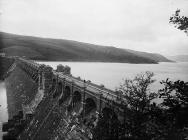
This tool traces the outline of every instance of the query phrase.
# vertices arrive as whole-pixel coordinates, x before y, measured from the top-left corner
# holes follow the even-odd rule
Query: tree
[[[124,106],[125,110],[124,122],[119,122],[116,115],[112,111],[108,110],[102,112],[99,117],[97,125],[93,130],[94,140],[106,140],[112,138],[116,139],[139,140],[166,140],[170,139],[175,140],[182,140],[187,137],[188,139],[188,83],[179,80],[174,82],[167,80],[160,83],[164,85],[164,88],[159,90],[160,91],[156,93],[150,91],[150,85],[156,81],[153,78],[154,74],[151,72],[147,72],[136,75],[134,79],[125,79],[121,85],[117,89],[119,94],[121,93],[120,97],[126,99],[127,105]],[[164,101],[160,104],[156,104],[153,100],[159,97]]]
[[[142,73],[137,75],[133,80],[127,79],[124,80],[123,85],[122,83],[118,89],[122,92],[122,93],[127,102],[129,108],[134,111],[142,113],[147,112],[148,108],[150,107],[151,101],[157,97],[157,94],[153,92],[150,91],[149,86],[156,81],[153,79],[154,73],[150,72],[145,72],[144,74]]]
[[[164,88],[160,90],[159,89],[160,98],[164,99],[163,100],[162,106],[165,108],[165,115],[167,118],[169,123],[167,124],[169,133],[173,133],[171,132],[178,134],[179,136],[183,136],[188,137],[188,135],[185,134],[188,133],[184,131],[186,130],[187,132],[188,124],[188,81],[187,83],[183,81],[180,80],[173,82],[168,79],[165,82],[164,80],[160,83],[164,85]]]
[[[93,139],[96,140],[113,140],[111,139],[117,140],[119,137],[119,133],[118,135],[120,128],[119,130],[120,123],[116,115],[111,109],[106,109],[108,110],[105,110],[100,114],[98,119],[97,126],[92,130],[93,132]]]
[[[188,36],[188,18],[185,16],[180,16],[180,10],[179,9],[177,10],[176,11],[174,15],[171,16],[173,17],[170,17],[170,21],[168,22],[175,24],[175,27],[178,29],[184,31]]]
[[[151,92],[149,88],[150,85],[156,81],[153,78],[154,74],[151,72],[146,72],[144,73],[138,74],[133,80],[127,79],[124,80],[124,81],[117,90],[119,90],[122,92],[122,96],[126,99],[129,112],[126,117],[127,117],[125,127],[129,133],[128,135],[133,139],[143,139],[148,140],[155,137],[158,138],[160,132],[158,131],[160,130],[158,126],[159,126],[156,122],[156,113],[159,113],[158,108],[154,102],[152,101],[157,98],[158,94],[154,92]]]

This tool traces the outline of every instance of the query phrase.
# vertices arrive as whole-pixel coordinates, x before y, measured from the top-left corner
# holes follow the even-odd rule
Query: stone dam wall
[[[16,115],[19,111],[23,110],[23,105],[26,105],[30,103],[34,98],[37,92],[37,85],[28,74],[18,67],[15,67],[14,69],[5,80],[5,81],[7,92],[8,112],[9,118],[10,119],[12,119],[14,115]]]

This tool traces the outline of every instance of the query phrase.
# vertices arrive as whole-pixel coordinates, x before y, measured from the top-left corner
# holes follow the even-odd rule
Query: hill
[[[188,62],[188,55],[176,55],[174,56],[168,56],[169,59],[174,61],[183,62]]]
[[[126,49],[126,51],[136,54],[143,57],[147,57],[146,58],[154,60],[158,62],[172,62],[170,58],[170,60],[162,55],[157,53],[151,53],[136,51],[128,49]]]
[[[36,60],[53,61],[81,61],[104,62],[110,62],[133,63],[154,63],[170,61],[166,58],[158,54],[154,54],[123,49],[118,48],[109,46],[93,45],[95,44],[84,43],[76,41],[61,39],[56,39],[36,37],[19,35],[12,34],[8,33],[0,32],[1,47],[0,52],[4,52],[8,55],[24,56],[27,58]]]

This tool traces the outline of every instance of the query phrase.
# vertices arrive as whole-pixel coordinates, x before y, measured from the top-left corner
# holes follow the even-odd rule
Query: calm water
[[[1,81],[0,82],[0,140],[2,139],[2,134],[3,136],[2,129],[2,124],[3,122],[7,122],[8,121],[8,117],[7,104],[7,99],[6,92],[5,83]]]
[[[106,85],[104,86],[113,90],[121,83],[123,79],[128,78],[134,78],[135,75],[139,73],[147,71],[151,71],[155,73],[154,79],[156,79],[156,82],[152,85],[152,90],[157,91],[161,86],[158,81],[165,80],[166,78],[170,78],[172,80],[181,80],[188,81],[188,62],[168,63],[164,62],[159,64],[137,64],[117,63],[110,63],[80,62],[38,62],[48,65],[52,66],[55,70],[58,64],[67,65],[71,67],[71,72],[75,77],[80,76],[82,79],[89,80],[97,84],[102,84]]]

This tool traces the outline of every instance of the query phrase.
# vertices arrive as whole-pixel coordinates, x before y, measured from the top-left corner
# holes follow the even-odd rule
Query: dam
[[[67,66],[58,65],[56,70],[54,70],[49,66],[43,64],[39,64],[32,60],[28,60],[24,58],[16,57],[12,57],[8,59],[14,59],[14,63],[9,68],[5,75],[5,81],[7,81],[7,86],[15,92],[7,95],[8,101],[8,108],[9,118],[8,122],[4,124],[4,131],[8,131],[8,134],[4,136],[4,139],[13,138],[11,139],[30,140],[44,140],[77,139],[82,139],[87,140],[92,139],[96,132],[95,131],[99,119],[102,115],[107,117],[106,121],[109,127],[104,132],[104,136],[109,134],[111,138],[120,138],[124,136],[124,130],[120,127],[124,125],[126,118],[126,114],[128,111],[126,108],[126,100],[123,98],[121,93],[117,91],[116,92],[106,88],[102,85],[98,85],[89,81],[84,80],[79,77],[74,77],[71,73],[71,68]]]

